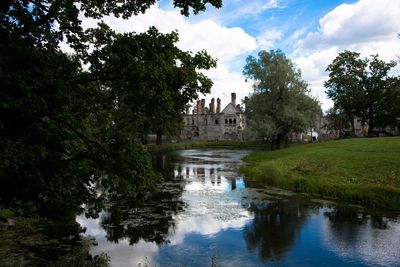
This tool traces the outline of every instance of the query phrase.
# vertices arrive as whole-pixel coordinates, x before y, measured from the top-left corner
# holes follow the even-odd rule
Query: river
[[[77,218],[78,223],[86,228],[84,235],[94,237],[98,245],[91,248],[91,254],[108,253],[112,266],[400,266],[400,216],[350,205],[311,199],[306,196],[272,188],[262,188],[239,173],[241,158],[250,152],[242,150],[208,149],[177,151],[156,156],[156,165],[165,177],[165,181],[159,185],[159,193],[144,204],[137,204],[134,199],[112,204],[95,219],[88,219],[83,216]]]

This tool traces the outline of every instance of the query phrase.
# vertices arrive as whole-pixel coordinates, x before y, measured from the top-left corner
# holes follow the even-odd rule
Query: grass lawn
[[[252,142],[230,141],[192,141],[194,142],[189,142],[171,143],[159,145],[153,144],[147,145],[146,147],[149,151],[156,152],[164,152],[169,151],[189,149],[206,148],[218,148],[237,149],[254,148],[258,149],[263,148],[268,148],[270,145],[266,143],[258,142]]]
[[[299,192],[311,193],[327,198],[331,198],[398,210],[400,210],[400,137],[387,137],[385,138],[370,138],[338,140],[320,143],[293,145],[277,151],[265,151],[252,153],[243,159],[251,164],[242,167],[241,171],[249,178],[263,183]]]

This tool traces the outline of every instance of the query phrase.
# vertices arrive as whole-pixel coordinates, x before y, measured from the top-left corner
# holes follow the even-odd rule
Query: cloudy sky
[[[302,72],[303,79],[309,83],[312,95],[318,98],[324,110],[332,106],[332,102],[325,96],[323,83],[327,78],[326,68],[339,52],[346,49],[360,52],[363,57],[378,53],[385,60],[399,60],[400,52],[400,0],[359,0],[355,1],[331,0],[223,0],[223,7],[219,9],[209,8],[199,15],[186,18],[180,15],[178,10],[174,9],[170,0],[161,0],[144,14],[126,20],[109,17],[104,18],[105,22],[118,32],[143,32],[153,25],[164,33],[177,30],[180,37],[178,45],[182,50],[198,51],[205,48],[218,62],[218,67],[206,73],[214,82],[211,94],[206,96],[207,102],[213,97],[221,97],[223,107],[230,101],[230,92],[236,92],[239,100],[252,92],[251,83],[245,82],[242,71],[247,55],[256,55],[261,50],[280,49],[295,62]],[[95,22],[84,18],[85,26],[92,26]],[[396,67],[394,74],[400,74],[400,67]]]

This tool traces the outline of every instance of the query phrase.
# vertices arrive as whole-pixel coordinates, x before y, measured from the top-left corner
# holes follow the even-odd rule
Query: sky
[[[155,26],[163,33],[178,31],[180,39],[177,45],[181,50],[197,52],[204,49],[213,57],[217,59],[217,67],[205,73],[215,82],[210,94],[205,96],[207,105],[212,97],[221,98],[223,107],[229,103],[231,91],[237,93],[237,104],[253,91],[251,81],[246,82],[242,72],[248,55],[256,56],[260,50],[280,49],[293,60],[302,73],[302,78],[309,83],[310,94],[319,100],[324,111],[330,108],[334,103],[326,97],[323,84],[329,74],[324,70],[341,51],[348,50],[360,52],[363,57],[377,54],[386,61],[395,60],[400,63],[400,0],[354,0],[350,1],[328,0],[223,0],[223,7],[219,9],[208,6],[205,12],[187,17],[180,15],[179,10],[173,8],[172,0],[161,0],[144,14],[132,17],[128,21],[110,16],[102,19],[117,32],[144,32],[151,26]],[[82,18],[84,27],[95,26],[96,22],[92,19]],[[392,71],[393,75],[400,75],[400,65]]]

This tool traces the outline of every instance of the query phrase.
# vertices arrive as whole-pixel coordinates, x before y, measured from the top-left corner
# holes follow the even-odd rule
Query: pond
[[[179,151],[155,156],[156,167],[165,175],[165,181],[159,185],[158,194],[143,204],[137,204],[134,200],[125,199],[111,205],[101,213],[99,219],[88,219],[83,216],[78,216],[77,221],[87,229],[84,235],[94,237],[98,245],[91,248],[91,254],[96,255],[104,252],[109,254],[112,266],[400,266],[400,219],[398,215],[375,210],[367,210],[360,207],[311,199],[305,196],[273,188],[262,188],[239,173],[241,158],[251,151],[212,149]]]

